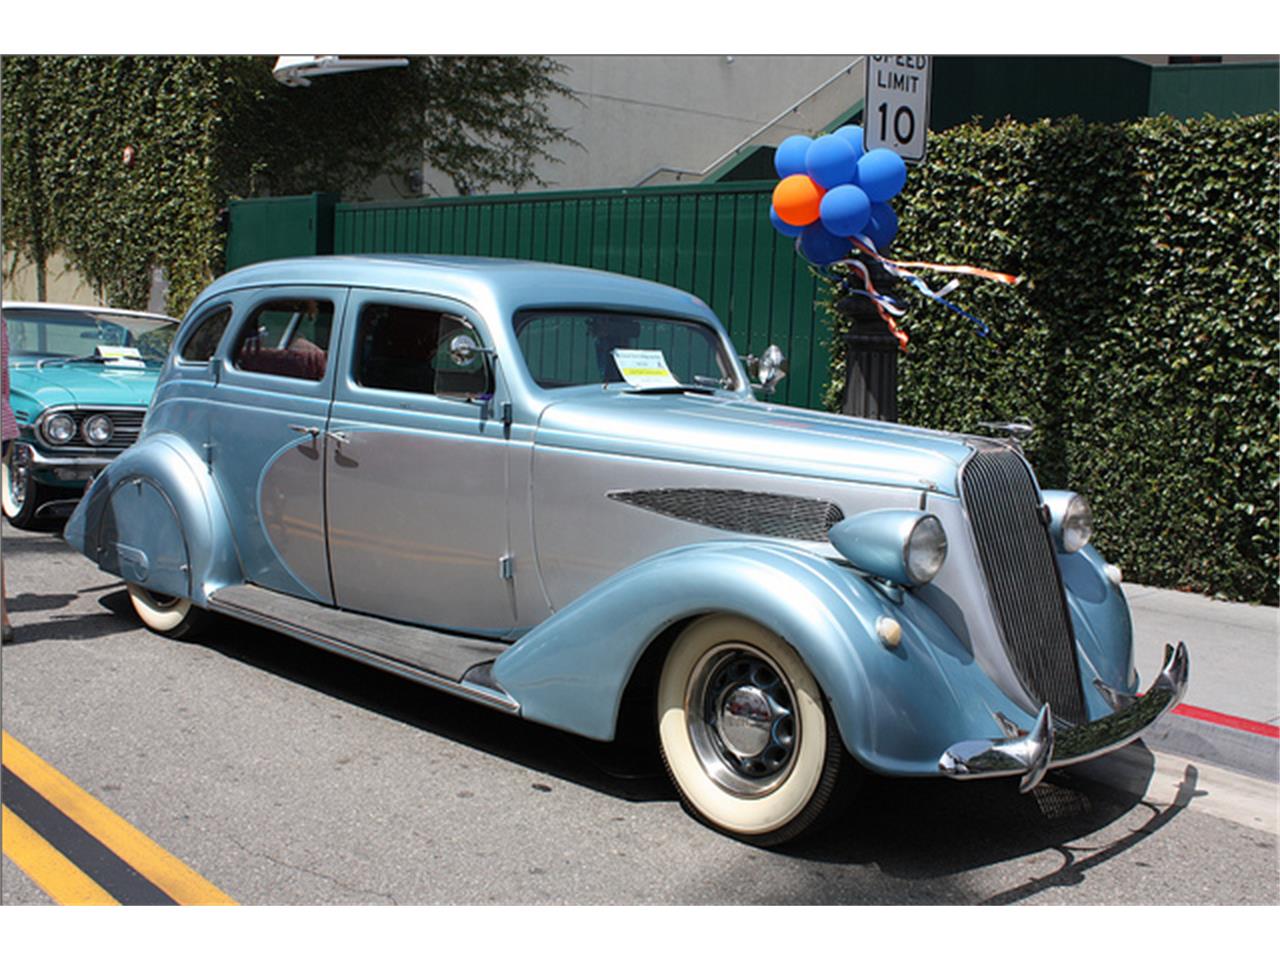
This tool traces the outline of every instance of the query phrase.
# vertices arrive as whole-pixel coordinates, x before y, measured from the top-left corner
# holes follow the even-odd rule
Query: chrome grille
[[[831,527],[844,518],[840,507],[826,501],[783,494],[712,488],[663,488],[657,489],[609,492],[608,498],[678,519],[740,533],[799,540],[825,541]]]
[[[76,425],[76,433],[74,441],[61,445],[51,445],[41,437],[42,445],[61,454],[80,455],[101,455],[105,453],[118,453],[130,446],[138,439],[146,412],[146,408],[123,409],[101,408],[51,408],[44,416],[54,413],[66,413],[72,416]],[[107,443],[99,446],[88,444],[84,439],[82,430],[85,419],[100,413],[105,413],[111,418],[113,425],[113,435]]]
[[[965,463],[961,475],[962,495],[1008,657],[1028,693],[1049,705],[1056,719],[1074,723],[1084,722],[1086,718],[1073,634],[1054,556],[1054,550],[1029,468],[1015,451],[993,445],[979,450]]]

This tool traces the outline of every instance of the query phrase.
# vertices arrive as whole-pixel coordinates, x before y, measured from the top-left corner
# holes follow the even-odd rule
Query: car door
[[[236,298],[232,333],[221,353],[218,382],[211,392],[214,407],[210,415],[208,461],[230,520],[245,577],[251,583],[325,603],[332,602],[324,523],[324,454],[328,441],[325,432],[335,377],[330,356],[335,318],[340,317],[347,295],[345,288],[272,287],[243,293]]]
[[[336,603],[343,608],[435,627],[492,635],[508,632],[516,623],[507,524],[507,440],[493,395],[493,362],[479,353],[463,366],[450,359],[449,343],[463,333],[484,345],[483,327],[476,313],[455,301],[412,294],[353,289],[346,309],[343,368],[338,374],[328,435],[327,490],[329,552]]]

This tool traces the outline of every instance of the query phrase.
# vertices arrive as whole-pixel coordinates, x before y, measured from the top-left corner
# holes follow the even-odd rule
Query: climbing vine
[[[453,178],[461,191],[502,183],[516,186],[538,182],[533,164],[565,135],[547,120],[546,99],[569,91],[554,79],[560,66],[542,57],[419,57],[406,68],[327,78],[304,88],[284,88],[271,77],[272,58],[252,57],[5,57],[0,65],[0,100],[3,104],[3,235],[6,249],[42,265],[47,255],[60,250],[111,305],[139,308],[147,303],[152,268],[163,267],[170,283],[168,312],[180,314],[220,267],[225,239],[221,214],[230,198],[317,191],[358,192],[380,173],[425,159]]]

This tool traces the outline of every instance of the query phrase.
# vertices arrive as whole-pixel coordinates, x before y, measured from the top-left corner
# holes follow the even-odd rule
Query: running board
[[[445,633],[345,611],[253,585],[238,585],[219,589],[209,597],[209,607],[214,611],[273,630],[418,682],[511,713],[519,713],[520,705],[494,682],[489,671],[482,668],[510,648],[508,644],[460,634]]]

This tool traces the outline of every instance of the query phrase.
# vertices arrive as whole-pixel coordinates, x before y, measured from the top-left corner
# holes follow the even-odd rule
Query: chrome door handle
[[[324,432],[325,436],[340,444],[346,444],[349,440],[349,436],[346,432],[340,431],[333,431],[325,430]]]
[[[314,438],[318,437],[321,432],[319,428],[312,426],[307,426],[296,424],[287,424],[288,429]]]

